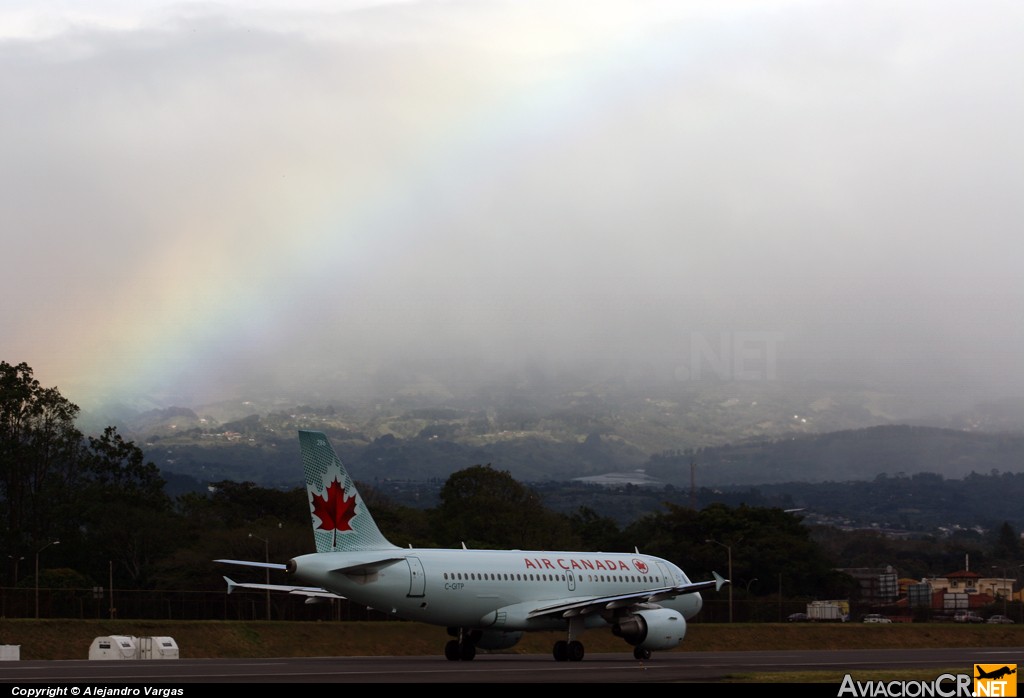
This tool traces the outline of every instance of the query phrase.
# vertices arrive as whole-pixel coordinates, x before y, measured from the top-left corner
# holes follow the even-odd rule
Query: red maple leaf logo
[[[335,537],[338,531],[352,530],[350,522],[355,515],[356,500],[354,496],[345,500],[345,492],[338,480],[336,479],[325,490],[325,498],[313,493],[312,500],[313,512],[320,520],[319,530],[335,531]]]
[[[647,564],[643,561],[638,559],[633,560],[634,565],[638,571],[642,574],[648,574],[648,568]]]

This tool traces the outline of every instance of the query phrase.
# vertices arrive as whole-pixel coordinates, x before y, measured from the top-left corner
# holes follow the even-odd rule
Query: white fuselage
[[[448,626],[486,628],[511,631],[564,627],[566,621],[560,618],[530,618],[531,613],[547,606],[578,600],[681,586],[690,582],[680,568],[662,559],[639,554],[394,548],[385,550],[321,553],[299,556],[292,561],[294,573],[302,581],[319,586],[351,600],[401,618]],[[702,601],[699,592],[659,600],[657,605],[678,611],[689,620],[701,610]],[[602,614],[592,613],[586,617],[587,628],[606,624]],[[608,614],[615,612],[610,604]]]

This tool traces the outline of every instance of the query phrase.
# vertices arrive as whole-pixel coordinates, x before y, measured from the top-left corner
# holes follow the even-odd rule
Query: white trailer
[[[140,659],[160,660],[163,659],[179,659],[179,650],[177,645],[173,638],[165,636],[139,637]]]
[[[825,600],[809,602],[807,606],[807,615],[809,620],[822,622],[826,621],[831,622],[839,622],[847,620],[849,616],[849,602],[845,600]]]
[[[95,637],[90,647],[89,654],[89,660],[134,660],[138,658],[138,638],[130,636],[115,635]]]

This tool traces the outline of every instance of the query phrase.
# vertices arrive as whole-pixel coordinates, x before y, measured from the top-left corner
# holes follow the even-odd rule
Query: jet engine
[[[637,611],[619,620],[612,628],[613,634],[624,639],[631,645],[648,650],[666,650],[676,647],[682,640],[686,631],[686,621],[682,614],[672,609],[658,608]]]

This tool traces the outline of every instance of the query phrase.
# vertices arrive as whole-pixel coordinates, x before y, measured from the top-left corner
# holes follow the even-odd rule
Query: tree
[[[993,557],[998,560],[1019,560],[1021,553],[1020,538],[1008,522],[1004,522],[998,530]]]
[[[6,528],[3,535],[5,547],[13,552],[21,552],[45,540],[52,540],[61,522],[53,514],[54,506],[66,500],[72,490],[80,456],[81,434],[73,425],[80,409],[62,396],[56,388],[43,388],[34,377],[32,369],[24,362],[16,366],[0,361],[0,504]]]
[[[742,506],[736,507],[714,504],[700,511],[669,504],[667,513],[645,517],[627,529],[627,534],[636,540],[647,541],[643,551],[683,564],[688,572],[700,578],[714,570],[726,575],[729,556],[733,565],[733,583],[739,585],[756,578],[763,580],[774,579],[781,573],[785,575],[790,594],[803,594],[826,598],[845,596],[850,579],[835,570],[822,547],[811,539],[809,530],[802,524],[800,518],[776,508]]]
[[[489,465],[476,465],[452,474],[447,480],[440,493],[441,504],[435,511],[439,539],[452,546],[465,544],[471,547],[527,549],[568,549],[574,544],[566,519],[544,508],[537,493],[518,482],[506,471],[495,470]]]
[[[135,586],[144,586],[152,564],[157,558],[173,549],[180,534],[180,527],[170,499],[164,491],[164,481],[155,465],[146,461],[142,450],[132,442],[124,440],[114,427],[107,427],[101,437],[88,437],[88,446],[83,449],[76,496],[68,500],[71,507],[65,517],[76,524],[77,531],[69,532],[68,537],[81,536],[87,553],[79,562],[80,567],[97,573],[97,566],[105,565],[107,560],[116,561],[121,572],[127,575]]]
[[[632,549],[624,539],[623,535],[614,519],[602,516],[589,507],[582,506],[569,516],[570,524],[573,531],[580,539],[582,548],[586,550],[606,552],[627,552]]]

